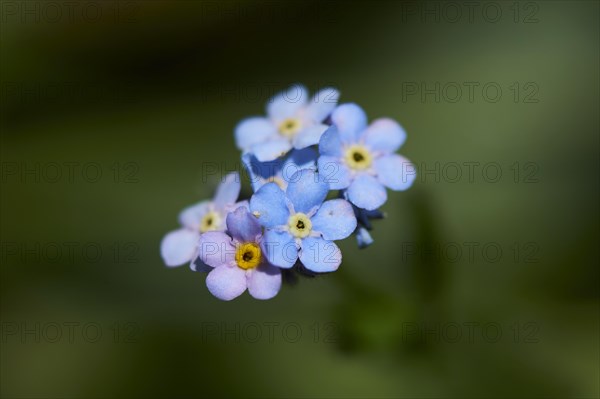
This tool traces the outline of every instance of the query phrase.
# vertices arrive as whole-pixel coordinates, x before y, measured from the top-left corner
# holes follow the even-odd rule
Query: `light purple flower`
[[[335,199],[324,202],[329,190],[328,184],[314,171],[307,169],[297,172],[291,179],[285,192],[276,183],[266,183],[250,199],[250,210],[266,230],[264,234],[263,248],[270,263],[283,268],[292,268],[298,259],[307,269],[319,273],[336,271],[342,260],[341,252],[333,241],[346,238],[355,230],[357,223],[351,204],[343,199]]]
[[[225,220],[228,212],[245,203],[236,203],[241,187],[239,174],[235,172],[227,175],[217,189],[215,196],[212,201],[203,201],[184,209],[178,217],[182,228],[168,233],[161,242],[161,254],[166,266],[173,267],[192,261],[190,267],[196,271],[195,261],[197,257],[197,246],[201,234],[210,231],[224,231],[226,227]]]
[[[307,89],[301,85],[294,85],[286,91],[276,95],[267,103],[267,117],[256,116],[245,119],[238,124],[235,130],[236,145],[245,153],[252,153],[261,162],[272,161],[288,153],[292,148],[301,149],[317,144],[328,126],[323,123],[337,104],[339,92],[331,87],[320,90],[310,101]]]
[[[281,287],[282,278],[280,269],[268,263],[262,252],[262,229],[255,217],[251,215],[246,207],[240,207],[228,214],[226,220],[227,232],[207,232],[200,237],[199,248],[199,257],[203,263],[213,268],[207,276],[206,283],[209,290],[214,296],[222,300],[231,300],[239,296],[248,289],[250,295],[257,299],[270,299],[277,295]]]
[[[384,118],[375,120],[368,127],[366,113],[357,104],[343,104],[336,108],[331,115],[333,125],[322,136],[319,145],[320,157],[318,161],[318,169],[333,189],[345,189],[345,197],[357,207],[369,210],[375,210],[387,201],[386,187],[396,191],[407,190],[412,184],[416,175],[414,166],[405,158],[394,153],[405,142],[406,134],[402,127],[392,119]]]

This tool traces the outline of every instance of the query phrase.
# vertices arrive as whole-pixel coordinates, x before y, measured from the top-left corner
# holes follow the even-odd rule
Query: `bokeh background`
[[[464,2],[209,2],[177,1],[93,1],[85,2],[1,1],[0,59],[2,128],[1,251],[1,393],[3,397],[441,397],[599,397],[599,275],[598,270],[599,204],[599,6],[597,1]],[[331,84],[341,90],[341,101],[361,103],[371,119],[388,115],[403,123],[409,137],[400,152],[416,164],[420,175],[410,191],[389,194],[385,220],[375,222],[373,247],[360,251],[352,237],[341,244],[345,260],[337,273],[286,285],[274,300],[260,302],[246,295],[226,304],[209,295],[201,273],[163,267],[158,246],[164,234],[177,228],[177,213],[184,207],[211,196],[222,174],[240,167],[232,129],[245,116],[261,114],[270,95],[298,81],[312,90]]]

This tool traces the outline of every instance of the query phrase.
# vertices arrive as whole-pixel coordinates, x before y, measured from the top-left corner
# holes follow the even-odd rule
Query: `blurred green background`
[[[1,143],[1,392],[3,397],[450,397],[599,397],[599,173],[599,6],[597,1],[481,2],[291,2],[108,1],[82,2],[1,1],[0,59],[2,128]],[[211,196],[221,174],[240,167],[232,129],[244,117],[263,113],[265,101],[274,93],[298,81],[312,90],[331,84],[341,90],[341,102],[361,103],[371,119],[388,115],[403,123],[409,137],[400,152],[416,164],[420,175],[410,191],[389,194],[386,220],[375,222],[375,245],[359,251],[353,238],[341,243],[345,260],[337,273],[284,286],[275,300],[257,302],[246,294],[231,303],[220,302],[207,292],[203,275],[187,268],[167,269],[158,255],[162,235],[177,228],[177,214],[183,207]]]

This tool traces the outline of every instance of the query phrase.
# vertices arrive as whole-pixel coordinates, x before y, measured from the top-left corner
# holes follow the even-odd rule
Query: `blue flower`
[[[356,236],[357,242],[359,248],[363,249],[373,244],[374,240],[367,229],[363,227],[359,227],[357,230]]]
[[[247,208],[242,206],[227,215],[226,221],[227,227],[227,232],[212,231],[201,235],[199,242],[199,257],[202,262],[213,269],[209,273],[206,280],[206,284],[210,292],[219,299],[228,301],[237,297],[248,289],[250,295],[257,299],[271,299],[280,291],[282,281],[280,269],[268,263],[263,254],[262,247],[263,236],[261,227],[255,217],[250,214]]]
[[[335,271],[341,263],[342,257],[341,252],[333,241],[346,238],[355,230],[357,223],[352,206],[345,199],[335,199],[324,202],[330,187],[319,174],[307,169],[294,173],[285,192],[276,183],[266,183],[250,198],[250,210],[265,229],[263,249],[270,263],[283,268],[292,268],[298,259],[307,269],[318,273]]]
[[[291,148],[302,149],[318,143],[323,133],[329,127],[322,123],[335,107],[339,97],[338,91],[332,88],[326,88],[319,91],[309,102],[307,89],[300,85],[294,85],[285,92],[280,93],[273,97],[267,105],[267,117],[252,117],[245,119],[238,124],[235,130],[235,136],[237,145],[244,153],[249,152],[255,155],[258,161],[263,162],[271,161],[289,152]]]
[[[239,174],[235,172],[227,175],[219,186],[212,201],[202,201],[183,210],[179,216],[180,224],[184,227],[166,234],[161,243],[161,255],[166,265],[170,267],[178,266],[197,259],[197,245],[201,234],[210,231],[224,231],[226,227],[225,220],[228,212],[245,203],[236,203],[241,187]],[[190,266],[194,271],[196,266],[193,261]]]
[[[273,182],[277,184],[281,189],[285,190],[291,177],[300,170],[305,169],[311,169],[316,170],[317,152],[310,148],[299,150],[292,150],[286,158],[280,158],[276,160],[267,162],[259,162],[254,155],[247,153],[242,156],[242,160],[248,172],[253,190],[255,192],[266,183]]]
[[[318,172],[324,176],[332,189],[345,189],[345,197],[359,208],[374,210],[384,204],[387,199],[386,187],[396,191],[408,189],[412,184],[416,175],[414,166],[405,158],[394,153],[405,141],[406,133],[398,123],[388,118],[377,119],[368,126],[365,112],[355,104],[343,104],[334,110],[331,116],[333,126],[326,131],[321,138],[319,145],[320,157],[318,161]]]
[[[355,215],[358,223],[358,227],[356,231],[356,237],[359,248],[363,249],[373,244],[374,240],[369,232],[372,228],[371,219],[381,219],[385,217],[381,211],[377,210],[367,210],[354,206]]]

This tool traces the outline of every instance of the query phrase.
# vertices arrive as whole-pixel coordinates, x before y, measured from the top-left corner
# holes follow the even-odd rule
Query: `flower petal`
[[[277,135],[277,129],[273,122],[266,118],[262,117],[251,117],[241,121],[236,127],[234,133],[237,147],[243,151],[247,151],[254,145],[265,141],[270,137]]]
[[[259,223],[263,226],[269,228],[286,224],[289,217],[289,210],[284,192],[274,183],[267,183],[260,188],[250,199],[250,209],[253,215],[258,218]]]
[[[296,212],[309,213],[315,206],[319,206],[325,199],[329,190],[329,186],[319,174],[309,169],[305,169],[298,172],[292,176],[288,185],[286,192],[288,198],[292,203]]]
[[[416,170],[413,164],[405,158],[396,154],[392,154],[379,158],[374,161],[374,165],[379,182],[393,190],[400,191],[408,189],[413,183],[416,177]]]
[[[328,128],[328,126],[323,124],[316,124],[303,129],[294,136],[293,141],[293,147],[297,149],[302,149],[314,145],[318,144],[320,139],[322,135]]]
[[[302,248],[300,254],[300,260],[305,267],[311,271],[319,273],[332,272],[337,270],[342,260],[342,255],[340,250],[335,243],[331,242],[319,237],[307,237],[302,240]]]
[[[311,220],[313,230],[321,233],[324,239],[332,241],[344,239],[351,235],[356,228],[357,222],[352,205],[347,201],[343,199],[333,199],[323,203],[316,214]]]
[[[190,269],[195,272],[198,272],[207,273],[211,271],[214,268],[202,262],[197,252],[190,264]]]
[[[298,259],[298,249],[295,240],[288,232],[284,231],[279,232],[272,230],[267,230],[264,235],[262,240],[261,245],[266,257],[270,263],[278,267],[285,268],[292,268]]]
[[[247,284],[250,295],[255,298],[263,300],[270,299],[276,296],[280,289],[282,284],[281,270],[274,266],[267,264],[261,264],[256,269],[251,271],[247,277]]]
[[[202,262],[210,266],[215,267],[232,264],[235,260],[235,247],[230,236],[222,232],[215,232],[211,231],[201,235],[199,241],[199,256]]]
[[[360,227],[356,235],[357,242],[359,249],[363,249],[371,245],[374,241],[367,229],[363,228],[365,227]]]
[[[303,169],[309,169],[316,170],[316,165],[317,155],[316,151],[311,148],[307,148],[300,150],[293,150],[282,165],[280,170],[277,174],[285,183],[286,188],[292,176],[297,172]]]
[[[251,148],[251,152],[254,154],[258,161],[265,162],[272,161],[288,153],[292,147],[291,142],[287,139],[279,136],[255,145]]]
[[[310,101],[306,109],[306,116],[317,122],[323,122],[336,106],[338,102],[340,94],[338,90],[330,87],[322,89],[316,93]]]
[[[248,200],[243,200],[235,203],[230,206],[226,207],[225,210],[226,212],[230,212],[234,211],[239,208],[242,207],[247,208],[245,209],[249,210],[249,204]]]
[[[331,126],[321,137],[319,144],[319,151],[321,155],[325,155],[338,157],[342,157],[342,142],[338,130],[335,126]]]
[[[222,265],[212,270],[208,275],[206,279],[206,284],[208,289],[213,295],[219,299],[227,301],[234,299],[243,293],[247,287],[246,273],[243,269],[233,266]]]
[[[317,153],[311,148],[307,148],[300,150],[292,150],[287,157],[268,162],[259,162],[254,155],[248,153],[243,155],[242,159],[244,166],[248,172],[250,181],[254,191],[256,191],[274,177],[281,179],[280,184],[282,189],[285,189],[290,178],[293,174],[302,169],[316,169],[316,165]]]
[[[321,156],[318,160],[318,172],[329,185],[330,190],[346,189],[351,183],[351,173],[345,162],[336,157],[328,156]]]
[[[387,118],[381,118],[374,121],[369,125],[364,134],[365,144],[374,152],[392,153],[399,149],[406,139],[406,133],[402,127],[394,120]]]
[[[267,113],[270,119],[278,121],[293,116],[301,108],[305,105],[308,99],[308,94],[307,89],[302,85],[296,84],[293,85],[285,91],[279,93],[269,100],[267,107]]]
[[[169,233],[163,238],[161,245],[161,255],[166,265],[166,266],[173,267],[178,266],[191,261],[195,254],[198,246],[199,232],[187,229],[180,229]]]
[[[179,215],[179,220],[181,224],[189,229],[196,231],[199,231],[201,221],[204,216],[209,210],[211,202],[209,201],[203,201],[188,207],[183,210]]]
[[[348,200],[358,207],[368,210],[373,210],[378,208],[386,202],[387,198],[387,194],[385,189],[381,183],[371,176],[363,173],[356,177],[349,187],[346,193]]]
[[[280,170],[283,162],[280,158],[273,161],[265,162],[259,162],[253,154],[247,153],[242,155],[242,161],[248,173],[253,190],[256,191],[270,178],[276,175]]]
[[[262,232],[261,227],[256,218],[244,207],[239,207],[239,208],[228,214],[226,220],[228,233],[235,239],[241,242],[255,242]]]
[[[346,143],[353,143],[357,141],[360,135],[366,127],[367,123],[367,116],[361,107],[353,103],[347,103],[341,105],[334,110],[331,117],[333,124],[337,127],[342,141]]]
[[[225,176],[225,177],[217,189],[214,199],[214,204],[216,209],[224,211],[228,206],[235,204],[240,192],[241,188],[241,184],[240,177],[238,172],[233,172]]]

